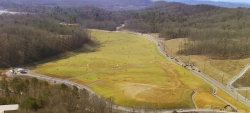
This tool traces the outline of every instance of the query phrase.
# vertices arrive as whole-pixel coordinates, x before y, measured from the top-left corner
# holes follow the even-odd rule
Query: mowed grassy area
[[[233,105],[238,109],[240,113],[244,113],[250,111],[250,107],[245,105],[246,104],[243,104],[236,99],[231,97],[231,96],[226,93],[220,89],[218,89],[217,94],[219,96],[229,102]]]
[[[166,52],[172,56],[185,62],[188,62],[193,64],[201,70],[201,71],[210,76],[219,82],[223,83],[225,85],[245,67],[250,60],[250,58],[241,59],[235,60],[219,60],[209,59],[208,57],[201,55],[181,55],[175,54],[178,52],[179,48],[179,44],[185,44],[183,43],[188,42],[188,38],[177,38],[179,39],[174,39],[165,41],[164,43]],[[157,34],[152,34],[155,36],[157,36]]]
[[[213,102],[208,102],[203,99],[196,98],[200,105],[198,106],[201,108],[207,107],[212,104],[221,108],[225,104],[211,95],[212,89],[207,83],[194,75],[186,69],[173,62],[167,61],[158,51],[154,42],[140,35],[132,34],[121,32],[113,32],[97,30],[92,30],[91,36],[95,39],[99,41],[99,45],[84,45],[90,49],[96,48],[91,52],[79,52],[74,54],[70,57],[64,58],[41,64],[36,67],[32,71],[56,77],[65,78],[80,83],[89,87],[95,92],[105,98],[113,97],[115,104],[124,106],[137,107],[146,104],[152,105],[158,108],[172,109],[175,108],[187,108],[194,107],[191,98],[191,93],[195,90],[201,93],[208,95],[207,99],[213,100]]]
[[[235,76],[245,67],[250,60],[250,58],[235,60],[217,60],[209,59],[208,57],[200,55],[188,55],[188,56],[176,54],[179,49],[178,45],[182,43],[182,45],[185,41],[188,42],[188,38],[177,38],[179,39],[168,40],[164,41],[165,47],[166,52],[172,56],[176,58],[185,62],[193,63],[201,71],[210,76],[219,82],[224,84],[225,85]],[[217,95],[234,105],[240,110],[243,111],[247,110],[250,111],[250,107],[244,105],[237,100],[228,95],[223,91],[219,89]],[[203,97],[208,97],[210,96],[205,96],[206,93],[201,93],[194,96],[200,100],[196,100],[197,104],[201,100],[207,101],[210,101]],[[246,96],[246,92],[247,91],[237,91],[240,93],[244,96]],[[156,34],[152,34],[157,37],[159,36]],[[247,95],[249,97],[250,93],[249,95]]]

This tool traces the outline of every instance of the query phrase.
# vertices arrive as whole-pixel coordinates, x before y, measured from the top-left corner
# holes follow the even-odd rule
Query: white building
[[[4,113],[4,111],[9,111],[18,110],[19,106],[18,104],[14,104],[12,105],[0,105],[0,113]]]

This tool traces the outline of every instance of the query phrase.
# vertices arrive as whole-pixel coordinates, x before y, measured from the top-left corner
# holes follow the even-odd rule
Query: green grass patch
[[[140,35],[130,34],[122,32],[112,32],[97,30],[92,30],[91,36],[99,42],[99,46],[91,45],[84,45],[90,50],[96,48],[91,52],[78,52],[66,58],[56,60],[38,65],[33,71],[35,72],[62,78],[67,78],[73,81],[86,85],[98,94],[105,98],[113,97],[115,104],[124,106],[137,107],[144,105],[148,105],[163,109],[184,108],[194,107],[191,98],[191,94],[193,90],[209,92],[211,95],[212,88],[202,80],[192,74],[191,72],[175,63],[167,61],[158,51],[154,42]]]

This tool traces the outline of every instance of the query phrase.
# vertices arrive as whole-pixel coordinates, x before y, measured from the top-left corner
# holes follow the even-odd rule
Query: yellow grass
[[[216,98],[216,97],[211,95],[210,93],[206,92],[201,92],[197,93],[194,97],[194,98],[198,108],[211,108],[209,107],[213,106],[213,108],[223,108],[225,105],[225,103],[217,99]]]
[[[232,97],[220,89],[218,89],[217,94],[219,96],[229,102],[233,105],[239,110],[241,110],[238,112],[245,113],[245,112],[247,111],[245,110],[250,111],[250,107],[243,104],[236,99]]]
[[[250,90],[238,90],[237,92],[241,94],[242,96],[248,98],[246,99],[250,100]]]
[[[225,84],[228,82],[242,70],[247,64],[250,60],[250,58],[235,60],[217,60],[209,59],[208,57],[200,55],[190,55],[186,56],[184,55],[180,55],[176,54],[180,48],[179,45],[184,43],[189,41],[188,40],[187,38],[177,38],[179,39],[174,39],[165,41],[164,43],[166,52],[172,56],[173,56],[185,62],[193,63],[194,64],[203,72],[208,75],[212,77],[219,82]]]
[[[166,52],[172,56],[173,56],[185,62],[188,62],[194,64],[201,71],[210,76],[219,82],[223,83],[225,85],[235,76],[243,69],[250,60],[250,58],[235,60],[217,60],[209,59],[208,57],[200,55],[188,55],[190,56],[180,55],[176,54],[179,49],[179,44],[182,44],[189,41],[188,40],[187,38],[180,38],[178,39],[168,40],[164,42]],[[227,101],[236,106],[240,110],[245,112],[246,109],[250,110],[249,108],[230,96],[228,95],[224,92],[220,90],[219,90],[217,95],[218,95]],[[195,96],[195,99],[199,99],[200,100],[195,102],[200,103],[198,106],[201,107],[205,107],[207,106],[199,102],[205,101],[212,104],[214,103],[208,99],[203,97],[211,97],[206,95],[206,93],[200,93]],[[245,91],[239,91],[244,97]],[[216,102],[218,106],[219,105],[224,105],[218,103],[220,102]]]
[[[85,52],[73,54],[67,58],[55,60],[54,61],[38,65],[33,71],[44,74],[57,77],[66,78],[79,83],[86,85],[98,94],[105,98],[113,97],[115,104],[119,105],[135,107],[145,103],[156,105],[156,108],[164,108],[168,109],[179,108],[188,108],[193,107],[191,99],[191,94],[193,90],[197,90],[198,92],[203,92],[207,95],[211,95],[207,99],[211,99],[212,102],[207,102],[198,98],[197,99],[202,104],[201,108],[209,106],[212,103],[219,106],[223,103],[211,96],[212,89],[209,85],[199,78],[195,76],[189,71],[176,63],[167,61],[158,51],[155,43],[144,37],[143,36],[121,32],[112,32],[97,30],[92,30],[91,36],[95,39],[99,41],[100,45],[97,46],[93,52]],[[86,45],[90,49],[96,47],[93,45]]]

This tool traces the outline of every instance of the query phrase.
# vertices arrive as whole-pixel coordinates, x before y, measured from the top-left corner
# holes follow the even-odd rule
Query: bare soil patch
[[[250,71],[248,68],[248,71],[240,78],[236,80],[233,84],[233,86],[238,87],[250,87],[250,81],[249,83],[250,79]]]
[[[137,95],[138,94],[141,92],[152,89],[158,87],[158,86],[146,84],[137,83],[133,83],[125,82],[126,83],[122,83],[118,85],[120,87],[120,91],[121,90],[127,95],[133,98],[135,98]]]
[[[176,102],[180,100],[183,94],[184,89],[179,89],[168,87],[161,87],[154,85],[145,84],[137,83],[124,82],[124,83],[119,84],[120,90],[122,90],[126,95],[131,97],[135,99],[135,100],[147,102],[154,103],[171,103]]]

